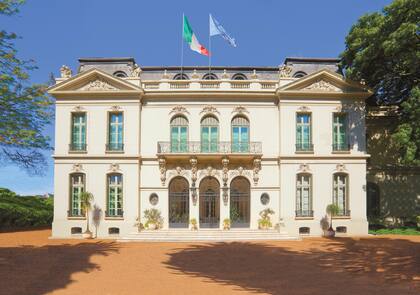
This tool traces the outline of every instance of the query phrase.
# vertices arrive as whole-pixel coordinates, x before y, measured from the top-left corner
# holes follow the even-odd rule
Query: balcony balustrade
[[[279,86],[278,81],[274,81],[266,80],[262,81],[256,80],[243,80],[245,81],[234,80],[171,80],[163,79],[158,81],[154,80],[146,81],[142,81],[142,86],[145,90],[152,91],[184,91],[188,90],[197,91],[241,91],[248,90],[252,91],[273,92]]]
[[[197,141],[189,141],[185,142],[158,142],[157,153],[160,154],[262,154],[262,142],[248,142],[244,143],[226,142],[205,142],[205,143]]]

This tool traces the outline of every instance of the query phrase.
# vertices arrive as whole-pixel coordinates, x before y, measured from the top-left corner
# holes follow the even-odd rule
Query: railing
[[[300,144],[296,144],[296,151],[299,152],[312,152],[313,150],[313,144],[311,143],[298,143]]]
[[[346,209],[342,209],[340,210],[339,210],[337,214],[334,216],[341,217],[349,217],[350,215],[350,210]]]
[[[112,210],[115,212],[111,212],[111,210],[109,209],[105,211],[105,217],[109,217],[113,218],[111,217],[122,218],[123,216],[123,210],[121,209],[116,209]]]
[[[106,144],[106,151],[118,151],[116,152],[120,151],[123,151],[124,149],[124,144],[120,143],[108,143],[110,144]]]
[[[209,153],[218,154],[262,154],[262,142],[247,142],[243,143],[229,142],[207,142],[203,143],[198,141],[189,141],[187,142],[158,142],[157,153],[162,154],[201,154],[199,153],[205,154]]]
[[[332,146],[332,150],[335,151],[349,151],[350,149],[350,145],[348,144],[342,143],[340,144],[333,144]]]
[[[87,149],[87,144],[76,143],[73,143],[69,144],[69,150],[72,151],[86,151]]]
[[[314,211],[312,210],[296,210],[295,213],[296,213],[296,217],[313,217],[313,215]]]
[[[67,210],[67,216],[69,217],[80,218],[84,218],[86,217],[84,212],[85,211],[81,210],[78,212],[74,212],[71,210]]]
[[[142,81],[142,86],[145,90],[154,91],[166,91],[171,90],[175,91],[190,90],[200,90],[223,91],[227,90],[238,91],[245,90],[262,91],[273,92],[279,86],[278,81],[270,80],[261,81],[257,80],[199,80],[195,79],[189,80],[173,80],[164,79],[160,80],[150,80]]]

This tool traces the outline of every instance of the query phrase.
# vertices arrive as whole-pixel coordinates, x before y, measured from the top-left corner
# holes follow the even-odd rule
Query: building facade
[[[132,58],[102,58],[98,59],[80,59],[78,73],[74,75],[68,67],[61,67],[61,76],[48,92],[56,98],[55,172],[53,237],[70,237],[80,234],[86,227],[85,216],[80,203],[80,193],[87,190],[94,195],[94,206],[89,218],[98,237],[123,237],[138,231],[136,223],[146,224],[145,210],[158,209],[164,222],[161,230],[174,231],[182,235],[182,229],[190,228],[192,218],[197,221],[198,231],[222,229],[224,220],[229,219],[232,229],[246,229],[258,231],[260,214],[265,209],[272,209],[271,221],[273,229],[291,236],[306,235],[321,236],[325,225],[327,204],[335,203],[339,208],[339,213],[332,223],[338,232],[349,235],[365,235],[368,230],[366,215],[366,176],[365,99],[372,94],[363,85],[349,81],[339,74],[336,59],[287,58],[284,65],[277,67],[214,67],[210,70],[206,67],[139,67]]]

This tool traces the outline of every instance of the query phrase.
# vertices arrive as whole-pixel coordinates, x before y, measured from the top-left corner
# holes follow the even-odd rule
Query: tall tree
[[[396,0],[380,12],[363,15],[351,29],[345,41],[346,48],[342,55],[342,66],[347,76],[354,80],[365,80],[367,85],[374,90],[377,103],[383,105],[400,105],[400,116],[398,125],[392,138],[399,149],[401,154],[401,164],[415,166],[420,165],[420,89],[419,85],[420,75],[420,2],[416,0]]]
[[[42,168],[47,164],[44,156],[41,151],[50,149],[49,138],[43,134],[45,126],[50,123],[53,115],[52,100],[46,93],[47,85],[35,84],[30,84],[29,72],[37,68],[32,60],[22,60],[18,57],[14,42],[18,38],[16,34],[7,32],[3,30],[0,33],[0,158],[3,162],[16,164],[28,171],[30,173],[43,173]],[[11,16],[19,12],[19,7],[23,4],[24,0],[0,0],[0,17]]]

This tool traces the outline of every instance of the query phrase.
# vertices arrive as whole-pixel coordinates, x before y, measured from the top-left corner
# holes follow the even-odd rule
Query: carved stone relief
[[[312,91],[322,91],[337,92],[341,92],[341,89],[322,79],[304,88],[303,90]]]
[[[118,90],[117,88],[104,81],[100,79],[97,79],[97,80],[89,82],[88,84],[79,89],[79,90],[86,91],[103,91],[114,90]]]

